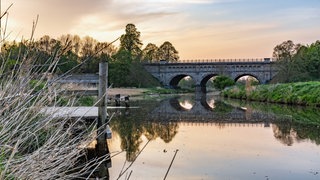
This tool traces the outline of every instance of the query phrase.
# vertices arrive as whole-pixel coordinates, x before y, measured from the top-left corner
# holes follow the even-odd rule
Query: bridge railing
[[[173,62],[171,62],[164,60],[159,61],[155,62],[149,62],[152,63],[158,63],[162,64],[169,63],[209,63],[218,62],[216,63],[223,62],[267,62],[274,61],[274,59],[270,58],[255,58],[249,59],[250,58],[246,59],[200,59],[184,60],[180,60]]]

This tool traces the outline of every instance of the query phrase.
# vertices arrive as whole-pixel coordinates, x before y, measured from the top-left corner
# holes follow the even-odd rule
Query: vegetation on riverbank
[[[276,84],[265,85],[249,86],[234,86],[226,89],[222,91],[222,95],[225,97],[241,99],[256,101],[276,103],[292,104],[297,105],[320,106],[320,82],[300,82],[296,83]]]
[[[120,43],[119,47],[114,46],[112,42],[100,42],[88,36],[81,38],[77,35],[63,35],[55,39],[45,35],[38,40],[26,41],[19,42],[3,40],[0,45],[1,51],[1,55],[8,58],[8,63],[4,66],[5,70],[11,70],[21,63],[16,59],[20,58],[21,53],[38,54],[38,59],[33,63],[37,68],[32,69],[34,72],[43,73],[48,70],[55,75],[62,75],[76,73],[97,73],[99,70],[99,62],[104,61],[108,61],[109,65],[109,84],[113,87],[155,87],[161,84],[143,68],[142,63],[158,62],[164,59],[170,61],[176,61],[179,59],[178,52],[170,42],[166,41],[159,47],[152,43],[148,43],[145,48],[141,48],[143,44],[140,37],[140,33],[134,24],[128,24],[125,28],[125,33],[113,42],[119,39]],[[56,61],[54,66],[49,65]],[[32,45],[32,49],[27,47]]]
[[[159,88],[151,88],[147,89],[144,93],[146,95],[152,95],[157,94],[162,95],[160,94],[164,95],[171,94],[176,94],[189,93],[194,92],[194,89],[175,89],[161,88],[157,87]]]

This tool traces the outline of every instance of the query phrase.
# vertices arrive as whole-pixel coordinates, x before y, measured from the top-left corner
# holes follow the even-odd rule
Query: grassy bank
[[[269,85],[247,86],[236,86],[226,89],[222,91],[222,95],[225,97],[241,99],[256,101],[288,104],[297,105],[301,105],[316,106],[320,107],[320,82],[300,82],[298,83],[276,84]]]

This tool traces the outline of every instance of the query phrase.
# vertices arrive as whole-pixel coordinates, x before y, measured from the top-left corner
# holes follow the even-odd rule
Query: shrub
[[[221,90],[229,86],[231,86],[235,84],[235,82],[230,78],[226,76],[220,76],[216,77],[213,81],[213,83],[214,87],[220,90]]]

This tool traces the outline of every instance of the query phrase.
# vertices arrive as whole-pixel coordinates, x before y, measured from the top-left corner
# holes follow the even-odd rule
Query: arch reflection
[[[169,102],[172,108],[173,108],[178,111],[188,111],[192,109],[195,103],[194,104],[194,100],[189,97],[183,97],[185,98],[178,97],[174,97],[169,100]]]
[[[179,96],[169,99],[170,106],[176,110],[179,111],[184,111],[197,110],[201,109],[209,111],[213,111],[216,106],[215,105],[216,101],[213,97],[209,97],[204,94],[200,96],[202,97],[198,99],[196,97],[190,96]]]

